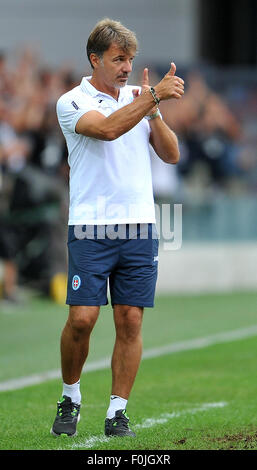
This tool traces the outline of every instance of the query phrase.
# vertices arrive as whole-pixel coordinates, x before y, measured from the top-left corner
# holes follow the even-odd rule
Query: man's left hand
[[[150,89],[149,80],[148,68],[145,68],[143,72],[143,76],[141,88],[141,93],[145,90]],[[149,115],[148,116],[156,113],[158,109],[157,105],[156,105],[145,115]],[[134,99],[138,97],[140,94],[138,89],[133,89],[132,92]]]

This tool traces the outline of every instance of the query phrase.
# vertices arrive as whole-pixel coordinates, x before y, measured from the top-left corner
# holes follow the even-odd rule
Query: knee
[[[97,317],[98,313],[96,311],[88,312],[83,309],[78,309],[74,312],[71,308],[71,311],[67,322],[72,331],[72,333],[75,337],[82,336],[90,334],[95,324]]]
[[[116,334],[124,340],[129,342],[135,340],[141,333],[141,329],[143,312],[142,309],[133,307],[122,308],[122,312],[117,313],[115,320]]]

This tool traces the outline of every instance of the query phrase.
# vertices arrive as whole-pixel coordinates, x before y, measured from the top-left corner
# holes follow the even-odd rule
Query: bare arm
[[[151,129],[150,142],[154,149],[156,153],[165,163],[176,164],[179,160],[180,155],[179,152],[178,142],[177,138],[175,134],[169,127],[159,116],[155,118],[150,120],[149,122]],[[180,99],[184,92],[184,82],[179,77],[175,77],[176,67],[172,62],[170,72],[164,77],[164,81],[167,76],[174,76],[174,83],[176,86],[174,90],[173,98]],[[144,90],[149,88],[149,84],[148,69],[144,69],[142,88]],[[162,81],[155,87],[157,94],[161,95],[162,91],[161,89]],[[153,113],[157,111],[157,106],[150,112]]]
[[[131,129],[142,120],[142,119],[150,110],[153,106],[154,103],[152,95],[146,90],[135,100],[131,103],[116,111],[108,117],[106,117],[98,111],[90,111],[83,115],[78,121],[76,127],[76,132],[89,137],[93,137],[97,139],[110,141],[116,139]]]
[[[175,134],[160,117],[159,117],[150,121],[151,132],[150,137],[150,142],[158,156],[166,163],[176,164],[179,160],[180,155],[179,152],[178,142],[177,138]]]
[[[140,96],[131,103],[113,113],[108,117],[103,116],[100,112],[94,111],[90,111],[83,115],[78,121],[76,127],[76,132],[89,137],[93,137],[97,139],[110,141],[116,139],[131,129],[142,120],[143,117],[149,113],[155,104],[152,94],[148,90],[149,86],[144,88]],[[171,66],[170,70],[155,88],[158,96],[160,100],[165,100],[171,98],[180,98],[182,93],[178,86],[178,82],[179,78],[174,76],[174,71]]]

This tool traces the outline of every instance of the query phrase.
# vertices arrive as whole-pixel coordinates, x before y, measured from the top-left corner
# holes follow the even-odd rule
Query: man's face
[[[104,52],[103,57],[99,61],[97,69],[97,73],[101,74],[101,80],[103,80],[107,86],[116,88],[120,88],[124,87],[127,83],[128,78],[132,70],[132,63],[135,55],[135,51],[126,52],[122,49],[115,43],[113,43],[108,50]]]

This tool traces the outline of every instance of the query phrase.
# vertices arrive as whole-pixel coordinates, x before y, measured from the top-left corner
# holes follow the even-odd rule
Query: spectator
[[[13,301],[17,300],[17,283],[22,279],[27,282],[38,281],[41,289],[48,294],[50,290],[57,299],[61,297],[55,293],[61,289],[56,284],[56,276],[66,271],[65,244],[65,225],[62,220],[66,215],[67,175],[67,164],[65,148],[57,123],[55,108],[56,97],[64,91],[72,78],[69,70],[61,70],[56,72],[42,71],[30,51],[26,51],[12,70],[8,70],[6,59],[2,54],[0,61],[0,87],[2,91],[0,106],[0,154],[1,196],[0,217],[1,221],[0,236],[0,257],[3,261],[2,295],[7,299]]]
[[[162,113],[169,124],[173,127],[180,137],[184,146],[181,161],[177,168],[183,176],[191,175],[195,165],[199,161],[207,166],[210,174],[211,181],[215,184],[223,184],[232,176],[239,173],[239,167],[237,164],[236,157],[238,150],[238,145],[241,135],[241,129],[238,121],[225,103],[223,99],[211,90],[207,85],[202,77],[197,73],[193,73],[188,76],[186,80],[187,88],[182,105],[176,103],[162,104]]]

